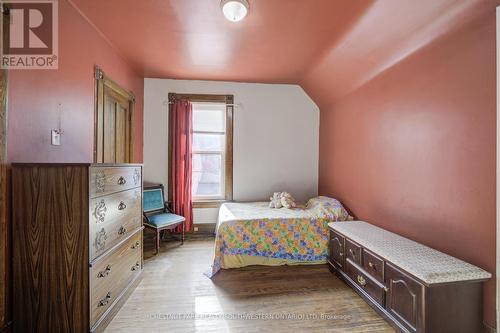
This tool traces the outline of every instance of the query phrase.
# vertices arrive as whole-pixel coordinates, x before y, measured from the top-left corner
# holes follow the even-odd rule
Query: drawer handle
[[[107,305],[111,299],[111,294],[112,293],[108,292],[105,298],[99,301],[98,306],[99,307],[101,307]]]
[[[358,275],[357,278],[358,283],[362,286],[364,287],[366,285],[366,281],[364,277],[360,275]]]
[[[374,270],[376,270],[376,266],[371,262],[370,263],[369,261],[368,266]]]
[[[122,210],[126,209],[127,206],[126,205],[122,200],[118,206],[118,210]]]
[[[385,292],[388,292],[389,290],[390,289],[386,286],[383,287],[385,288],[383,288]]]
[[[118,234],[121,235],[125,234],[127,231],[128,230],[124,227],[122,225],[118,231]]]
[[[118,185],[121,185],[122,186],[126,184],[126,180],[122,175],[118,180]]]
[[[345,255],[343,254],[345,253],[341,252],[339,253],[340,257],[343,257]]]
[[[105,269],[105,270],[99,272],[97,276],[99,278],[100,278],[108,276],[111,270],[111,266],[109,265],[107,265]]]
[[[349,249],[349,252],[353,258],[356,258],[356,255],[352,249]]]
[[[136,241],[135,244],[133,244],[131,248],[134,249],[140,248],[140,242],[138,241]]]
[[[138,261],[134,266],[132,266],[131,270],[134,271],[138,270],[140,267],[140,265]]]

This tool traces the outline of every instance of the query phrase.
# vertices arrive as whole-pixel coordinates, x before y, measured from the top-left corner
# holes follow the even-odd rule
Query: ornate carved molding
[[[106,214],[107,208],[104,200],[101,200],[94,208],[94,210],[93,215],[97,223],[102,222],[100,223],[104,222]]]
[[[104,250],[106,241],[107,240],[107,236],[106,232],[104,228],[101,229],[101,230],[96,233],[96,237],[94,242],[94,246],[98,252]]]

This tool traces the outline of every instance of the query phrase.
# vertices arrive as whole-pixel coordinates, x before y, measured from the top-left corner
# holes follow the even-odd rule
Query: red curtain
[[[192,193],[191,188],[192,176],[192,103],[186,100],[175,100],[172,106],[170,117],[170,132],[172,155],[170,170],[170,180],[172,183],[172,206],[173,212],[186,218],[185,226],[187,232],[192,230]]]

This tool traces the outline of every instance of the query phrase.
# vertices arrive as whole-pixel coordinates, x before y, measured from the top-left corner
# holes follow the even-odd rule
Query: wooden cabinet
[[[482,333],[482,283],[492,276],[479,268],[442,253],[361,221],[330,223],[329,260],[330,270],[335,273],[349,285],[400,332],[409,333]],[[398,264],[394,263],[391,258],[397,260]]]
[[[70,164],[14,164],[12,172],[13,224],[13,332],[101,332],[139,281],[142,271],[142,165]]]

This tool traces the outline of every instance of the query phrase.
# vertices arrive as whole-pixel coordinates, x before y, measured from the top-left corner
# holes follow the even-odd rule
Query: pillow
[[[317,196],[319,197],[312,198],[307,202],[306,209],[310,210],[314,214],[321,218],[326,218],[335,221],[342,221],[353,220],[353,219],[339,201],[333,198],[322,196]]]

